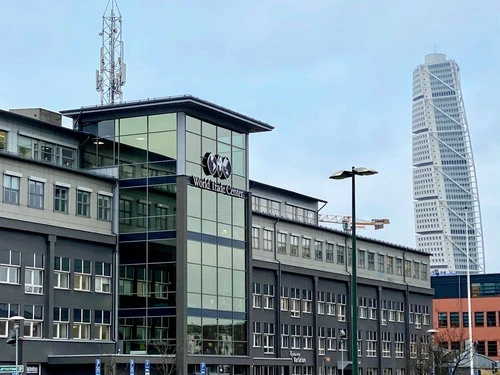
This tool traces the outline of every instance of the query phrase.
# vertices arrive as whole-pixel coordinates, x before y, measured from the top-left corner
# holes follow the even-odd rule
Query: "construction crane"
[[[352,216],[328,215],[319,214],[318,218],[319,222],[328,223],[338,224],[342,224],[344,231],[350,231],[352,224]],[[365,229],[366,226],[373,226],[375,230],[383,229],[385,224],[390,224],[389,219],[380,219],[364,220],[356,219],[355,225],[357,229]]]

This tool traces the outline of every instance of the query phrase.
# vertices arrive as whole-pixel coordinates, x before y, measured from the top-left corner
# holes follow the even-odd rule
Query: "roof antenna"
[[[126,65],[124,61],[122,34],[122,18],[118,7],[117,0],[109,0],[103,16],[102,29],[99,34],[102,38],[102,46],[100,50],[100,65],[98,70],[96,70],[96,90],[101,93],[100,98],[101,105],[108,104],[123,103],[123,98],[122,87],[126,82]]]

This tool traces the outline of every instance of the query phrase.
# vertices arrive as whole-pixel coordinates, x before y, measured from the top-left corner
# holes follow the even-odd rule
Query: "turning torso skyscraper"
[[[453,60],[447,60],[444,54],[435,53],[425,56],[425,63],[416,67],[413,73],[412,144],[414,215],[417,249],[432,254],[430,267],[433,274],[442,273],[466,273],[469,253],[469,268],[471,273],[485,273],[483,242],[480,208],[475,169],[466,115],[462,96],[458,64]]]

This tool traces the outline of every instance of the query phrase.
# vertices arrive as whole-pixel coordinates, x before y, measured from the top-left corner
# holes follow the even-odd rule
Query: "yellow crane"
[[[344,231],[349,231],[352,225],[352,216],[328,215],[319,214],[319,222],[328,223],[338,224],[342,224]],[[378,219],[366,220],[356,219],[355,225],[357,229],[365,229],[366,226],[373,226],[375,230],[383,229],[385,224],[390,224],[389,219]]]

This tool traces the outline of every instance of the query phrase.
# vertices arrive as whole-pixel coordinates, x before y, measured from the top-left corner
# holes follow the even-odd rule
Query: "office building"
[[[412,131],[414,215],[417,249],[431,254],[431,270],[433,274],[446,273],[466,273],[469,253],[469,268],[472,273],[484,272],[485,267],[479,198],[469,130],[463,101],[458,64],[453,60],[447,60],[444,54],[436,53],[425,56],[425,64],[417,66],[413,73]]]
[[[78,147],[87,138],[85,134],[61,127],[61,115],[54,112],[31,110],[11,112],[0,111],[0,159],[2,194],[0,205],[0,335],[0,365],[15,363],[15,349],[5,342],[16,322],[11,319],[19,316],[19,363],[24,364],[27,373],[40,375],[51,354],[56,353],[60,356],[115,352],[113,315],[114,305],[112,275],[115,269],[116,237],[113,232],[111,211],[115,179],[90,173],[78,168]]]
[[[472,339],[475,343],[475,351],[480,355],[484,355],[496,361],[500,361],[500,312],[498,308],[500,301],[500,274],[473,274],[471,278],[471,307]],[[442,340],[445,347],[450,348],[459,342],[463,344],[469,339],[468,328],[467,285],[467,278],[463,275],[444,275],[431,277],[431,285],[435,292],[433,304],[434,328],[442,332]]]
[[[75,190],[75,201],[69,201],[70,207],[79,208],[78,191],[90,192],[90,219],[96,222],[95,233],[106,233],[110,240],[117,234],[118,252],[112,241],[102,253],[85,252],[89,262],[103,261],[101,255],[108,254],[111,264],[109,300],[102,301],[95,287],[77,301],[67,301],[90,311],[90,337],[75,337],[79,322],[76,314],[67,321],[72,330],[68,337],[58,338],[47,333],[38,341],[63,346],[65,350],[54,347],[36,356],[24,351],[23,363],[38,365],[43,375],[73,372],[93,375],[98,367],[103,372],[146,374],[176,374],[222,373],[248,375],[292,375],[327,374],[350,370],[350,336],[341,336],[341,330],[350,331],[350,305],[359,308],[360,367],[368,374],[388,373],[406,375],[410,370],[406,355],[431,325],[432,292],[430,288],[429,255],[412,249],[366,238],[358,239],[358,301],[350,301],[350,238],[346,232],[318,226],[318,212],[326,201],[250,180],[248,175],[249,135],[272,130],[270,125],[192,96],[183,96],[67,110],[61,113],[73,119],[74,130],[54,131],[52,125],[40,123],[62,142],[66,137],[74,142],[76,164],[61,168],[89,179],[58,184]],[[115,348],[111,352],[94,334],[101,322],[94,312],[97,306],[110,306],[109,341]],[[112,221],[100,220],[98,195],[112,196]],[[80,272],[70,269],[69,291],[77,296],[82,292],[73,290]],[[57,224],[61,228],[77,225],[70,208],[69,214]],[[83,259],[68,245],[66,257]],[[85,346],[80,352],[68,350],[75,342]],[[52,170],[46,169],[47,176],[39,175],[48,182],[54,179]],[[102,275],[88,274],[91,286]],[[19,142],[14,136],[8,143],[13,151]],[[2,351],[13,353],[12,348],[2,343]],[[53,318],[42,323],[49,327],[55,324]],[[45,135],[42,142],[51,142],[51,136]],[[1,363],[12,363],[13,355]],[[24,337],[23,341],[31,344],[32,338]],[[51,301],[44,293],[40,298]]]

